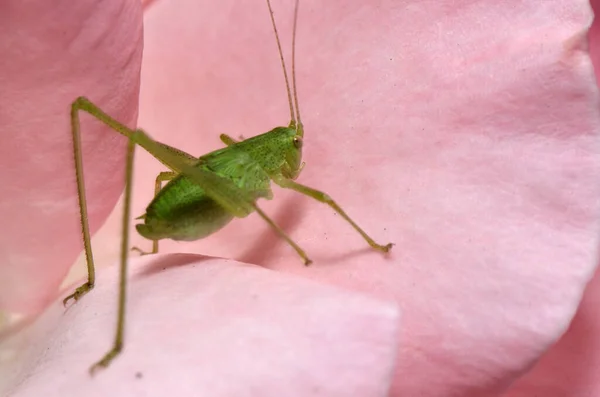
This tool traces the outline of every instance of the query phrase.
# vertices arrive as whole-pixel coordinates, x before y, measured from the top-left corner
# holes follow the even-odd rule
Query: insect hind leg
[[[119,290],[118,305],[117,324],[113,346],[103,357],[90,368],[90,374],[93,376],[98,369],[105,368],[121,353],[124,343],[125,311],[128,260],[127,260],[129,241],[129,221],[131,205],[131,199],[132,181],[134,153],[136,144],[130,139],[128,142],[126,165],[126,176],[124,196],[124,205],[122,223],[122,232],[120,265],[119,278]]]
[[[64,305],[71,299],[78,300],[95,286],[95,273],[89,228],[82,156],[79,112],[84,111],[116,131],[128,138],[125,179],[125,190],[123,204],[122,232],[120,260],[119,291],[117,324],[114,343],[112,349],[97,363],[90,368],[91,375],[100,367],[106,367],[122,350],[123,344],[126,296],[126,285],[128,242],[129,216],[131,200],[131,183],[133,171],[133,160],[135,143],[132,139],[136,133],[107,114],[85,97],[79,97],[72,103],[70,116],[75,167],[82,233],[88,273],[88,281],[76,289],[74,293],[66,297],[63,301]]]
[[[91,245],[91,239],[89,229],[89,225],[83,168],[81,142],[79,112],[84,111],[101,121],[112,129],[129,138],[131,136],[132,130],[112,118],[85,97],[78,97],[71,105],[70,116],[74,158],[80,214],[80,218],[88,276],[88,280],[62,301],[65,306],[71,299],[77,301],[94,287],[95,283],[95,269]]]

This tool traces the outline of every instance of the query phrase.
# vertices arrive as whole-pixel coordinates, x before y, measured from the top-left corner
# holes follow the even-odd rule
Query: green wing
[[[230,180],[240,189],[250,193],[254,200],[260,198],[271,199],[273,196],[270,186],[270,178],[258,162],[253,159],[249,154],[235,146],[227,147],[208,154],[200,158],[200,167],[211,171],[222,177]]]
[[[206,169],[202,166],[204,162],[202,157],[195,164],[191,164],[189,158],[166,148],[165,145],[155,141],[142,130],[137,130],[132,134],[131,139],[140,145],[161,162],[172,170],[184,175],[197,184],[204,190],[206,194],[218,203],[234,216],[239,217],[244,217],[254,211],[255,207],[256,193],[240,188],[233,180]]]

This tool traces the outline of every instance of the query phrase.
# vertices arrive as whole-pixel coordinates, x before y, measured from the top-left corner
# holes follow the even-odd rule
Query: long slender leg
[[[175,176],[179,175],[175,172],[166,171],[160,172],[157,176],[155,180],[155,184],[154,197],[156,197],[162,188],[162,184],[163,182],[172,180]],[[158,253],[158,240],[152,240],[152,250],[149,252],[143,250],[136,246],[132,247],[130,250],[138,252],[141,256],[147,255],[154,254]]]
[[[256,212],[273,228],[273,230],[289,244],[293,247],[296,252],[300,255],[304,262],[305,266],[311,265],[312,261],[306,254],[303,249],[298,246],[279,226],[262,211],[259,207],[255,205],[254,207]]]
[[[251,193],[237,187],[233,181],[196,166],[200,160],[189,154],[153,139],[141,129],[132,130],[115,120],[86,98],[78,97],[72,105],[72,114],[80,110],[88,113],[114,130],[134,141],[159,161],[173,171],[184,174],[195,183],[202,187],[206,194],[222,206],[233,215],[237,217],[245,217],[253,211],[253,198]],[[74,133],[79,134],[79,123],[78,114],[72,117],[72,123],[76,124]]]
[[[81,154],[79,110],[88,113],[112,129],[129,139],[128,145],[123,220],[123,235],[121,251],[118,320],[114,344],[112,349],[97,363],[90,369],[92,373],[99,368],[108,366],[113,359],[119,354],[123,347],[126,293],[127,257],[129,251],[128,244],[129,217],[131,200],[131,184],[135,143],[141,146],[158,160],[173,171],[184,174],[204,189],[207,194],[235,216],[244,217],[253,211],[254,206],[251,194],[238,188],[232,181],[195,166],[199,160],[180,150],[154,140],[143,131],[139,129],[133,130],[112,118],[97,106],[84,97],[79,97],[71,104],[71,123],[73,139],[75,163],[83,238],[88,271],[88,281],[64,300],[65,305],[70,299],[78,299],[93,288],[95,280],[95,271],[91,246],[86,202],[84,177]]]
[[[288,188],[313,198],[318,201],[327,204],[342,216],[347,222],[351,224],[354,229],[364,238],[371,247],[382,252],[388,252],[392,248],[393,244],[389,243],[385,245],[381,245],[377,243],[352,220],[338,204],[325,193],[282,177],[277,177],[273,179],[278,185],[284,188]]]
[[[82,157],[79,112],[83,111],[88,113],[108,126],[115,131],[131,139],[135,134],[135,132],[117,121],[108,115],[85,97],[79,97],[72,103],[70,115],[77,185],[78,196],[80,212],[80,220],[82,228],[82,234],[87,267],[88,280],[62,301],[65,306],[71,299],[76,301],[92,289],[95,284],[95,269],[91,245],[85,188],[84,174],[82,162]],[[195,157],[180,150],[153,140],[153,142],[156,146],[181,160],[193,165],[197,160]]]
[[[171,156],[175,156],[179,161],[183,161],[190,165],[194,164],[199,160],[192,155],[181,150],[157,141],[151,139],[151,148],[147,148],[145,144],[140,144],[135,138],[140,136],[140,131],[131,129],[114,119],[93,103],[88,99],[84,97],[79,97],[73,102],[71,112],[72,130],[79,135],[79,121],[78,112],[83,111],[91,115],[117,132],[128,138],[133,138],[135,142],[139,144],[151,154],[160,162],[171,168],[169,165],[164,162],[162,158],[154,153],[157,145],[161,153],[168,152]],[[144,132],[143,136],[149,137]],[[144,139],[144,143],[148,141],[148,139]]]
[[[126,298],[127,269],[128,265],[129,241],[130,207],[131,209],[131,191],[133,168],[133,162],[135,147],[135,143],[131,140],[128,141],[126,168],[126,173],[124,199],[124,205],[122,223],[122,238],[120,262],[119,287],[118,312],[117,325],[113,347],[108,351],[104,357],[90,368],[90,373],[93,375],[98,369],[107,367],[110,363],[121,351],[123,347],[125,320]]]
[[[88,275],[88,281],[80,286],[70,295],[63,300],[63,304],[66,305],[70,299],[78,300],[95,286],[95,269],[91,245],[85,188],[84,175],[82,161],[82,155],[80,134],[79,109],[74,102],[71,109],[71,125],[77,185],[78,197],[80,212],[80,221],[82,228],[82,232]]]
[[[120,263],[120,278],[117,328],[113,347],[100,361],[90,368],[91,373],[101,367],[106,367],[119,353],[123,347],[126,294],[126,286],[127,264],[129,219],[131,196],[131,184],[134,150],[136,142],[134,138],[138,137],[140,133],[130,129],[109,116],[83,96],[73,102],[70,114],[78,196],[80,211],[80,217],[88,274],[88,281],[76,289],[74,293],[66,297],[62,302],[66,305],[71,298],[76,301],[92,289],[95,283],[95,268],[93,258],[89,228],[81,145],[79,111],[85,111],[114,130],[129,138],[127,154],[123,223],[123,234]],[[170,157],[168,161],[182,167],[189,167],[197,162],[196,158],[182,151],[156,141],[151,140],[152,149]],[[201,175],[195,179],[201,181]]]

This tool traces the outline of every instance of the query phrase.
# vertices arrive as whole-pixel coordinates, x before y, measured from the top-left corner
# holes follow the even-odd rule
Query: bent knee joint
[[[328,195],[324,193],[322,193],[321,196],[322,201],[328,204],[333,204],[334,202],[334,200]]]

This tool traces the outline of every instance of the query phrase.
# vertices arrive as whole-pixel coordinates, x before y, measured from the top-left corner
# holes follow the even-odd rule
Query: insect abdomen
[[[200,186],[184,176],[178,176],[161,189],[158,194],[146,209],[146,214],[142,217],[145,223],[136,225],[137,232],[144,237],[153,240],[159,240],[167,238],[182,241],[191,241],[203,238],[221,229],[233,219],[232,215],[208,196]],[[261,197],[269,199],[273,196],[270,189],[270,179],[261,166],[245,152],[231,148],[226,148],[208,154],[202,157],[200,167],[232,181],[241,189],[252,194],[255,200]]]
[[[232,220],[233,216],[205,194],[199,186],[182,176],[175,179],[164,187],[146,209],[146,213],[143,217],[144,223],[135,226],[140,235],[151,240],[158,240],[167,238],[180,241],[194,241],[205,237],[219,230]]]

